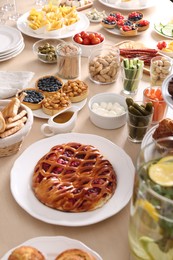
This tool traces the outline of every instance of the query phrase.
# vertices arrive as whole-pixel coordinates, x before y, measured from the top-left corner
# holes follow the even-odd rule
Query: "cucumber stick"
[[[141,75],[143,68],[143,61],[139,60],[138,58],[134,59],[130,59],[126,58],[123,61],[123,67],[125,79],[124,80],[124,88],[126,91],[135,92],[137,88]]]

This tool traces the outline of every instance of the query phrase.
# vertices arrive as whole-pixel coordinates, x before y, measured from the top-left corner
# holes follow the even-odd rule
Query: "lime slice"
[[[169,155],[171,156],[167,156],[159,160],[158,163],[166,162],[170,163],[168,162],[173,163],[173,156]]]
[[[162,28],[161,27],[161,32],[165,35],[171,37],[173,37],[173,24],[169,24],[167,25]]]
[[[152,181],[153,181],[158,184],[162,186],[169,187],[173,186],[173,161],[168,159],[171,159],[167,157],[167,160],[165,156],[165,158],[161,159],[159,162],[150,166],[149,169],[149,175]],[[160,162],[160,161],[162,160],[162,162]]]
[[[157,260],[155,259],[159,260],[163,259],[168,260],[172,260],[173,258],[173,249],[171,249],[167,252],[162,252],[159,247],[154,241],[154,240],[146,236],[144,236],[139,239],[141,244],[143,248],[147,253],[150,257],[151,260]]]

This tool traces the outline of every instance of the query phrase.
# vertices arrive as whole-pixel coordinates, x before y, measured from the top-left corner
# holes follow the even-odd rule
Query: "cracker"
[[[26,115],[27,113],[27,111],[26,110],[22,110],[21,112],[14,117],[11,117],[7,119],[7,123],[11,123],[20,119]]]
[[[20,124],[14,127],[7,130],[0,134],[0,138],[4,138],[9,136],[15,133],[20,130],[20,129],[24,127],[24,123],[20,123]]]
[[[15,97],[16,98],[11,99],[11,100],[8,104],[8,105],[3,108],[2,112],[4,119],[8,119],[7,118],[16,116],[18,114],[18,110],[20,106],[21,103],[19,99]]]
[[[16,121],[11,123],[7,123],[6,126],[6,130],[14,127],[21,124],[21,123],[25,123],[27,119],[27,117],[23,116],[25,117],[23,117],[20,119]]]

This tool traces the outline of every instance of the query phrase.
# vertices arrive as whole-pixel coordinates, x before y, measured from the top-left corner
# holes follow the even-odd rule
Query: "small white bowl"
[[[97,44],[93,44],[87,45],[77,43],[74,39],[75,34],[72,38],[72,40],[75,45],[80,47],[82,52],[81,55],[81,56],[85,57],[89,57],[93,51],[97,50],[102,48],[105,41],[105,36],[104,35],[100,33],[104,38],[104,40],[101,42]],[[87,33],[97,33],[95,32],[87,31]]]
[[[56,46],[59,44],[64,42],[63,40],[57,39],[53,39],[49,38],[51,39],[43,39],[38,41],[33,44],[33,52],[37,57],[39,60],[45,63],[57,63],[56,50]],[[54,59],[49,59],[49,54],[48,52],[44,54],[44,53],[39,52],[39,48],[44,46],[48,43],[55,48],[55,54],[53,55]],[[47,49],[48,51],[48,48]]]
[[[126,122],[127,111],[127,107],[125,99],[122,95],[113,93],[102,93],[94,95],[90,100],[89,99],[88,105],[90,117],[91,122],[95,125],[101,128],[106,129],[114,129],[122,127]],[[117,103],[120,105],[124,107],[125,111],[120,115],[112,116],[108,116],[97,114],[95,111],[94,112],[92,107],[94,103],[96,103],[100,104],[101,102],[110,103],[115,104],[113,103]]]

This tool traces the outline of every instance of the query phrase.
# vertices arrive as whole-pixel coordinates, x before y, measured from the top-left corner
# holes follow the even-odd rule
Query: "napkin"
[[[22,89],[27,88],[29,83],[33,77],[35,73],[34,72],[26,71],[18,71],[14,72],[4,71],[0,71],[0,99],[10,98],[10,97],[14,96],[17,92],[17,91]]]

